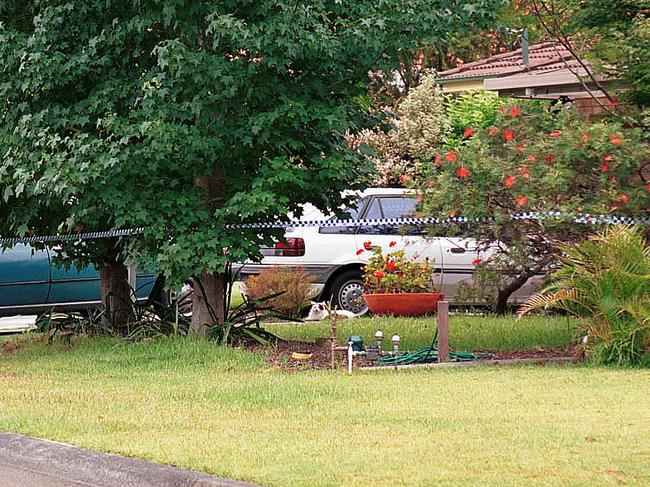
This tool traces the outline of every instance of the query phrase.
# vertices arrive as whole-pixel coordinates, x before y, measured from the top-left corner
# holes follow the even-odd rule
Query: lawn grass
[[[527,316],[519,320],[514,316],[485,316],[451,315],[449,324],[450,346],[457,350],[517,350],[537,348],[551,348],[569,345],[574,335],[577,321],[565,317]],[[385,346],[389,346],[390,337],[397,332],[401,338],[401,348],[415,350],[430,343],[435,333],[435,318],[407,318],[373,317],[338,321],[337,334],[342,342],[352,335],[362,335],[366,343],[374,343],[374,333],[380,329],[384,332]],[[267,329],[286,339],[312,340],[318,337],[327,337],[331,334],[328,320],[320,322],[276,324],[264,325]]]
[[[0,356],[0,429],[58,440],[98,450],[108,451],[273,486],[393,485],[519,485],[599,485],[612,484],[647,485],[650,481],[650,407],[650,371],[610,369],[580,366],[496,367],[359,372],[351,376],[339,371],[289,373],[266,369],[261,355],[189,339],[154,340],[132,345],[113,339],[78,339],[71,351],[61,344],[50,346],[35,341],[14,354]]]

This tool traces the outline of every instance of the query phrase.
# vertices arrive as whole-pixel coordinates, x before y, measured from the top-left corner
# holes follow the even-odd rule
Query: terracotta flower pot
[[[436,311],[438,301],[444,298],[444,294],[437,292],[429,293],[411,293],[389,294],[363,294],[364,298],[371,312],[375,314],[388,314],[396,316],[421,316],[434,313]]]

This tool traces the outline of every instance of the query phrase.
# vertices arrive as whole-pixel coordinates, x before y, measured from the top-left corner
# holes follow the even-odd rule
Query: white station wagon
[[[260,263],[246,263],[241,267],[239,278],[244,279],[272,266],[301,266],[315,277],[319,300],[331,299],[340,308],[360,315],[368,312],[363,296],[362,268],[368,261],[369,252],[356,253],[368,241],[387,250],[391,241],[398,242],[394,249],[404,249],[407,257],[416,255],[420,258],[428,257],[434,260],[436,269],[436,282],[450,301],[454,302],[454,295],[460,282],[470,280],[477,259],[485,259],[489,252],[477,252],[475,240],[467,239],[429,236],[423,236],[420,228],[391,225],[375,226],[315,226],[288,228],[285,233],[285,241],[276,243],[274,247],[262,249],[264,257]],[[352,220],[412,217],[417,206],[416,194],[406,189],[374,188],[361,192],[356,206],[345,210]],[[316,209],[308,205],[299,221],[337,219],[337,217],[324,215]],[[510,298],[513,303],[520,302],[534,292],[534,284],[530,281]]]

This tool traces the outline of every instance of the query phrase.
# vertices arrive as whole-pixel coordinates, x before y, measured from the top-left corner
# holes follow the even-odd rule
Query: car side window
[[[371,203],[363,218],[364,219],[379,219],[384,218],[381,205],[379,198],[374,198]],[[365,226],[359,227],[358,233],[362,234],[366,234],[375,235],[385,234],[384,227],[383,225],[381,226]]]
[[[384,197],[380,199],[383,212],[384,218],[397,218],[410,217],[414,216],[417,206],[417,202],[415,198],[395,197]]]
[[[416,197],[385,197],[380,199],[385,218],[404,218],[415,217],[418,204]],[[423,225],[402,225],[400,226],[389,226],[390,235],[423,235]]]
[[[322,226],[318,228],[320,234],[355,234],[356,226],[342,226],[334,227]],[[363,206],[366,200],[361,199],[355,205],[345,209],[345,216],[340,219],[346,220],[357,220],[359,216],[359,211]],[[335,216],[329,219],[332,220],[338,220],[340,217]]]
[[[376,197],[363,218],[366,219],[395,218],[414,217],[417,207],[417,199],[410,197],[392,196]],[[360,227],[359,233],[363,234],[382,235],[421,235],[422,229],[416,226],[382,225],[378,226],[368,226]]]

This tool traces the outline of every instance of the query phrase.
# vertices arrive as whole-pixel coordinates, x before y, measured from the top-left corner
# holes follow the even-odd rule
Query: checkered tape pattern
[[[269,229],[311,227],[350,227],[424,225],[473,224],[487,223],[496,220],[496,217],[472,218],[460,216],[441,218],[437,217],[409,218],[390,218],[355,220],[320,220],[259,222],[232,224],[226,225],[226,228],[237,229]],[[650,225],[650,216],[637,217],[621,215],[596,215],[555,211],[546,212],[523,212],[510,215],[514,221],[531,220],[568,220],[578,224],[601,225],[613,225],[617,224],[634,225]],[[143,234],[145,227],[73,234],[0,238],[0,245],[12,245],[16,244],[73,242],[106,238],[126,237]]]

